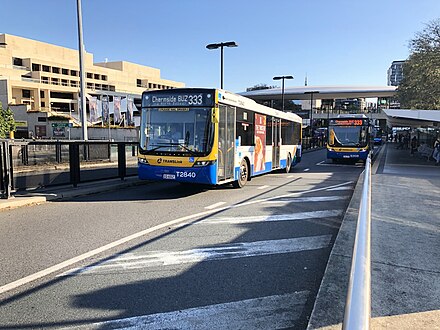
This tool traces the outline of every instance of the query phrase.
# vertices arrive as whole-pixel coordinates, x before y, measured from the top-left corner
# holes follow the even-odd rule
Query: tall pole
[[[80,100],[79,105],[81,109],[80,116],[81,114],[82,138],[84,140],[88,140],[87,128],[86,105],[86,101],[84,84],[85,80],[84,59],[83,57],[84,53],[83,35],[82,26],[82,19],[81,0],[77,0],[77,6],[78,28],[79,49],[80,81]]]
[[[220,49],[221,47],[221,85],[220,85],[221,87],[219,88],[223,89],[223,47],[225,46],[221,45]]]
[[[238,45],[236,42],[232,41],[228,42],[225,42],[209,44],[205,47],[210,50],[221,48],[221,56],[220,60],[221,68],[221,75],[220,73],[221,81],[220,88],[223,89],[223,48],[226,47],[237,47]]]
[[[284,82],[285,78],[283,75],[282,80],[282,110],[284,113]]]
[[[310,93],[311,97],[311,101],[310,118],[310,123],[311,133],[312,139],[313,137],[313,92]]]

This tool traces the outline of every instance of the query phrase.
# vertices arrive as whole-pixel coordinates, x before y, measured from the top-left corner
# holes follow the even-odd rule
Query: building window
[[[77,71],[75,70],[71,70],[70,72],[71,76],[77,76]]]
[[[41,77],[41,82],[44,84],[48,84],[49,82],[49,81],[48,77]]]
[[[32,63],[32,71],[40,71],[41,69],[41,68],[40,64]]]
[[[44,108],[45,107],[45,103],[43,100],[41,103],[41,107]]]
[[[23,66],[23,60],[20,58],[13,58],[13,65],[18,66]]]
[[[60,68],[56,67],[52,67],[52,72],[58,74],[60,73]]]
[[[100,75],[98,74],[94,74],[94,79],[99,80],[100,79]]]
[[[152,84],[150,83],[148,83],[148,88],[151,89],[152,88]]]
[[[35,125],[35,133],[36,137],[46,137],[46,125]]]
[[[37,120],[39,122],[47,122],[47,118],[45,117],[38,117]]]
[[[44,98],[45,96],[45,92],[42,90],[40,90],[40,98]]]
[[[30,98],[31,96],[31,91],[29,90],[23,89],[22,92],[22,97],[25,98]]]
[[[91,89],[93,89],[93,83],[87,83],[87,84],[86,88]]]
[[[97,90],[101,90],[102,88],[101,84],[95,84],[95,89]]]
[[[68,75],[68,69],[62,68],[62,74],[64,75]]]
[[[59,85],[59,79],[57,78],[51,78],[51,84],[58,85]]]
[[[142,87],[142,80],[141,79],[137,79],[136,82],[136,86],[138,87]]]
[[[71,80],[70,83],[71,87],[78,87],[78,82],[76,81]]]
[[[115,91],[115,86],[111,85],[109,85],[109,91]]]
[[[61,82],[62,86],[68,86],[68,80],[64,79],[62,79]]]
[[[42,71],[46,72],[50,72],[50,67],[46,65],[42,65]]]
[[[93,78],[93,74],[89,72],[87,72],[86,75],[87,78],[92,79]]]
[[[107,81],[107,76],[105,75],[101,75],[101,80],[106,81]]]

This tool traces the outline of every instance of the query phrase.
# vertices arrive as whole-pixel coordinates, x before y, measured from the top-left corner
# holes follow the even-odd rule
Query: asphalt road
[[[333,164],[325,162],[325,150],[304,154],[302,162],[289,173],[278,172],[254,178],[242,189],[234,189],[230,186],[211,188],[180,185],[173,182],[154,183],[122,190],[12,210],[0,213],[0,268],[0,329],[85,327],[106,328],[134,327],[153,329],[175,328],[180,329],[273,329],[282,328],[305,329],[326,265],[331,248],[363,165]],[[33,280],[32,275],[43,271],[44,277]]]

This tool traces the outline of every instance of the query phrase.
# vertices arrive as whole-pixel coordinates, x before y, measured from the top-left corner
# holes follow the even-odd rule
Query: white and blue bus
[[[361,160],[365,161],[366,160],[371,149],[370,138],[371,130],[368,117],[362,114],[348,114],[344,115],[338,115],[338,117],[329,120],[327,150],[327,158],[335,162],[339,160],[350,160],[354,161]]]
[[[248,98],[219,89],[181,88],[167,90],[147,91],[142,94],[142,104],[138,171],[140,179],[151,180],[171,180],[181,182],[214,185],[230,183],[237,187],[243,187],[253,176],[269,172],[276,169],[285,169],[288,173],[292,166],[301,161],[301,141],[302,119],[298,116],[261,105]]]

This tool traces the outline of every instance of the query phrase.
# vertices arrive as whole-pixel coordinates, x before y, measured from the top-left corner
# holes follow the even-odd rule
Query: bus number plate
[[[163,179],[168,179],[173,180],[177,177],[173,174],[163,174]]]

